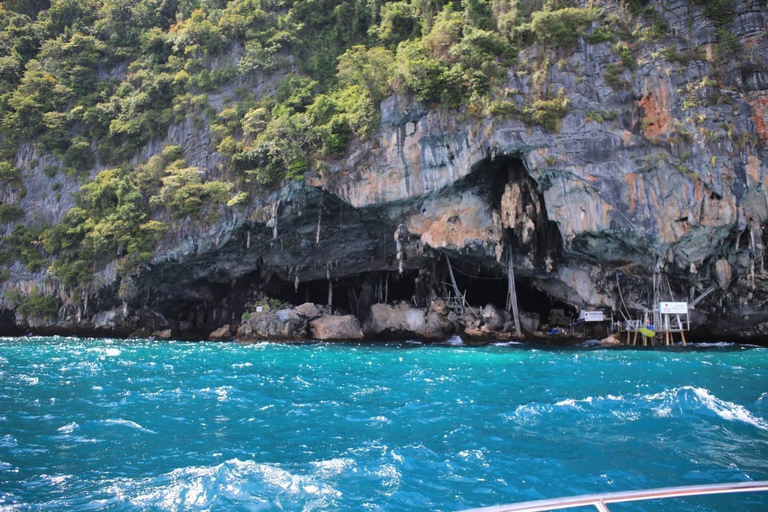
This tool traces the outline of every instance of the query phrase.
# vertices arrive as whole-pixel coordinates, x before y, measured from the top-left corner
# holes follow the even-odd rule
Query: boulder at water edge
[[[309,325],[311,337],[318,340],[358,340],[363,338],[363,333],[359,322],[357,318],[351,315],[340,316],[328,315],[323,315],[311,321]]]

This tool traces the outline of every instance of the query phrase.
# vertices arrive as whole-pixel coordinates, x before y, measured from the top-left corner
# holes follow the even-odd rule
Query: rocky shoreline
[[[556,328],[557,334],[549,333],[550,326],[542,324],[537,316],[523,312],[521,319],[523,334],[520,338],[516,334],[511,313],[489,304],[481,308],[468,307],[464,315],[457,315],[440,299],[435,299],[424,309],[404,301],[388,304],[373,304],[364,321],[344,311],[309,302],[296,306],[287,306],[276,309],[266,305],[244,315],[241,322],[226,323],[206,335],[201,335],[179,330],[180,326],[158,314],[138,314],[133,318],[126,318],[114,312],[103,317],[101,327],[86,329],[80,327],[42,326],[26,330],[18,328],[3,329],[3,336],[51,336],[58,335],[79,337],[199,341],[272,342],[296,343],[313,342],[416,343],[470,346],[505,345],[526,345],[560,347],[610,347],[627,346],[604,326],[586,335],[577,336],[561,328]],[[768,346],[768,339],[736,338],[727,338],[729,343],[744,343]],[[689,343],[710,343],[718,341],[704,333],[699,332],[690,337]],[[144,326],[129,332],[124,327],[144,321]],[[125,322],[120,325],[109,325],[109,320]]]

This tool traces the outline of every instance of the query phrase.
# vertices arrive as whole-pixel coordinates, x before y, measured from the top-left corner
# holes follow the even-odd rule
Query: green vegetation
[[[624,0],[625,7],[630,16],[640,23],[637,32],[637,36],[644,41],[656,41],[665,35],[668,30],[668,25],[661,15],[648,0]]]
[[[596,9],[589,8],[585,9],[572,7],[568,7],[556,10],[544,10],[533,13],[530,23],[522,28],[525,30],[529,30],[537,41],[562,48],[574,47],[580,36],[584,35],[586,31],[597,18],[599,13]]]
[[[22,294],[19,290],[13,289],[6,292],[6,299],[12,303],[16,308],[17,312],[21,314],[24,318],[29,318],[34,316],[45,317],[49,317],[57,315],[58,311],[58,300],[53,296],[42,295],[38,287],[33,287],[27,295]]]
[[[612,110],[608,111],[597,111],[591,110],[586,113],[585,120],[586,122],[593,121],[600,123],[607,121],[613,121],[617,119],[617,115],[615,111]]]
[[[69,175],[81,175],[97,161],[122,166],[150,141],[165,136],[168,125],[187,119],[210,125],[217,150],[227,157],[237,187],[272,186],[285,178],[295,179],[318,167],[322,159],[342,155],[352,137],[369,137],[378,124],[378,103],[393,93],[411,94],[422,101],[454,107],[475,103],[496,94],[517,54],[516,46],[536,42],[562,50],[572,47],[602,16],[597,9],[575,7],[570,1],[496,0],[366,2],[362,0],[316,0],[311,2],[252,0],[205,2],[198,0],[57,0],[32,3],[5,1],[0,13],[0,165],[10,165],[19,143],[31,141],[60,160],[57,167]],[[220,199],[226,187],[205,185],[193,172],[179,173],[168,177],[163,202],[185,215],[179,201],[187,191],[204,201]],[[220,93],[234,81],[247,83],[258,75],[269,75],[290,68],[296,73],[286,77],[273,96],[255,98],[248,87],[225,95],[230,101],[222,108],[210,106],[207,96]],[[596,41],[608,39],[608,34],[604,31],[588,35]]]
[[[661,49],[661,54],[668,62],[676,62],[686,66],[691,62],[695,60],[705,60],[705,54],[702,48],[697,48],[693,50],[687,50],[681,51],[676,48],[670,47]]]
[[[9,204],[0,204],[0,224],[6,224],[17,221],[21,219],[26,215],[23,209],[17,205]]]
[[[706,17],[710,19],[719,30],[728,25],[735,19],[736,11],[736,7],[735,0],[693,0],[693,3],[699,5],[703,6],[703,12]]]
[[[245,322],[256,312],[258,307],[262,307],[263,312],[277,311],[278,310],[292,307],[292,305],[279,299],[266,296],[267,295],[261,295],[257,300],[250,302],[245,305],[241,320]]]

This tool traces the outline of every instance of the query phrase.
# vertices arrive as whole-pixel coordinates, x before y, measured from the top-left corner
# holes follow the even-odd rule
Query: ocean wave
[[[155,508],[163,510],[178,510],[238,507],[246,504],[255,509],[266,508],[311,510],[329,508],[341,497],[341,492],[314,475],[294,474],[274,464],[265,464],[247,460],[232,459],[214,466],[188,466],[159,476],[137,479],[115,479],[106,486],[106,490],[118,500],[142,508]]]
[[[505,342],[499,342],[491,344],[493,346],[497,346],[501,347],[506,346],[525,345],[524,344],[523,342],[513,341],[507,341]]]
[[[341,473],[354,467],[355,463],[354,459],[350,458],[336,458],[313,462],[311,464],[316,471],[324,476],[335,476],[341,474]]]
[[[79,426],[76,422],[72,422],[57,429],[57,431],[62,433],[67,434],[74,432]]]
[[[130,420],[120,419],[108,419],[100,421],[102,424],[111,425],[119,425],[129,427],[147,433],[156,434],[157,432],[146,428],[135,422]]]
[[[18,442],[16,438],[11,435],[7,434],[0,437],[0,448],[13,448],[17,446]]]
[[[559,414],[568,414],[574,411],[582,413],[589,411],[594,413],[611,415],[632,421],[638,419],[643,410],[649,411],[658,418],[669,418],[685,413],[697,413],[712,414],[726,421],[743,423],[768,432],[768,421],[754,414],[741,405],[716,397],[707,389],[691,386],[683,386],[651,394],[637,394],[629,396],[619,395],[610,395],[578,399],[566,398],[553,403],[543,402],[535,402],[518,406],[512,413],[506,413],[501,416],[506,420],[522,423],[534,423],[544,416]]]
[[[460,346],[464,345],[464,341],[463,340],[460,336],[456,335],[455,335],[445,341],[445,344],[452,346]]]
[[[674,409],[691,410],[704,409],[727,421],[745,423],[762,430],[768,430],[768,421],[751,413],[744,406],[716,397],[707,389],[691,386],[684,386],[643,397],[650,402],[661,402],[656,409],[663,416],[670,416]]]

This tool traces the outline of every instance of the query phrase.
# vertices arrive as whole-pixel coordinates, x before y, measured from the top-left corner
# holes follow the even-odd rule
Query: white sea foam
[[[117,348],[110,347],[105,349],[105,355],[111,357],[116,357],[120,355],[121,351]]]
[[[37,377],[31,377],[25,374],[21,374],[19,377],[20,380],[28,385],[33,386],[38,384],[39,382],[39,378]]]
[[[692,390],[701,401],[703,405],[714,412],[720,417],[729,421],[739,421],[750,424],[763,430],[768,430],[768,421],[754,415],[741,405],[735,403],[720,399],[713,395],[707,389],[693,387]]]
[[[235,459],[213,466],[189,466],[155,477],[139,479],[114,479],[106,487],[107,492],[114,495],[117,500],[126,501],[140,508],[174,510],[230,508],[234,505],[248,503],[252,509],[259,510],[266,508],[315,510],[335,508],[335,501],[342,496],[340,492],[316,476],[294,474],[276,465]]]
[[[315,469],[316,471],[324,476],[335,476],[340,474],[346,470],[350,469],[356,464],[353,458],[336,458],[332,459],[313,462],[311,464]]]
[[[146,428],[135,422],[130,420],[120,419],[107,419],[102,421],[102,423],[110,425],[119,425],[129,427],[147,433],[156,434],[157,432]]]
[[[73,422],[58,428],[57,431],[62,433],[67,434],[74,432],[79,426],[76,422]]]
[[[668,417],[673,415],[675,409],[683,409],[701,407],[715,414],[724,420],[749,424],[762,430],[768,430],[768,421],[753,414],[741,405],[715,397],[708,389],[691,386],[683,386],[658,393],[642,396],[649,402],[661,402],[654,409],[658,417]]]
[[[492,346],[508,346],[521,345],[525,344],[523,342],[513,341],[507,341],[505,342],[501,342],[493,343]]]
[[[13,448],[17,446],[18,442],[16,438],[12,435],[6,434],[0,438],[0,448]]]
[[[446,344],[452,346],[459,346],[464,345],[464,342],[460,336],[456,335],[455,335],[445,341]]]
[[[506,420],[524,424],[535,424],[543,417],[553,414],[566,414],[570,411],[584,412],[588,409],[632,421],[639,419],[643,409],[648,410],[657,418],[667,418],[674,417],[683,411],[694,412],[703,410],[727,421],[745,423],[762,430],[768,430],[768,420],[754,414],[741,405],[716,397],[707,389],[691,386],[683,386],[652,394],[622,395],[610,395],[579,399],[567,398],[554,403],[536,402],[520,405],[511,413],[506,413],[501,416]],[[762,395],[757,401],[766,399]]]

